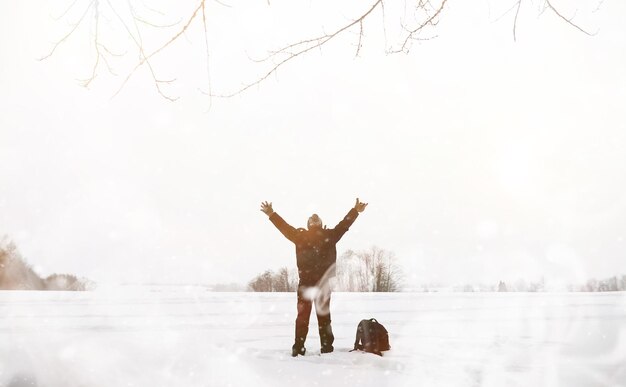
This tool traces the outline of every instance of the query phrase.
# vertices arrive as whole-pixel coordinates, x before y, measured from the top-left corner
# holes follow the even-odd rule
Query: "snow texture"
[[[294,293],[213,293],[199,287],[138,287],[123,286],[87,292],[0,291],[0,386],[4,387],[219,386],[400,386],[626,386],[626,293],[478,293],[474,294],[408,293],[334,293],[331,306],[336,341],[334,353],[320,355],[316,323],[313,314],[305,357],[292,358],[289,353],[293,338],[296,302]],[[351,351],[358,321],[374,316],[389,329],[392,349],[381,356]]]

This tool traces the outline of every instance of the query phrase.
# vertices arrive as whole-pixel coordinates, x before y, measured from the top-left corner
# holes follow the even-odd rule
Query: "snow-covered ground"
[[[404,293],[384,294],[362,293],[334,293],[331,303],[336,352],[320,355],[316,324],[313,315],[306,357],[290,358],[295,315],[295,294],[267,293],[212,293],[197,287],[134,287],[124,286],[85,292],[0,292],[0,387],[225,386],[603,386],[626,386],[626,293],[502,293]],[[382,357],[350,351],[358,321],[374,316],[389,329],[392,349]]]

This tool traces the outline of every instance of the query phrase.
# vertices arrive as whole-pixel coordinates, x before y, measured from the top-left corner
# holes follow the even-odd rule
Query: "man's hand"
[[[354,207],[355,210],[360,213],[363,212],[368,204],[369,203],[366,203],[360,202],[358,198],[356,199],[356,203]]]
[[[267,201],[261,203],[261,211],[267,215],[268,217],[272,215],[274,212],[273,207],[272,209],[272,205],[271,201],[269,204]]]

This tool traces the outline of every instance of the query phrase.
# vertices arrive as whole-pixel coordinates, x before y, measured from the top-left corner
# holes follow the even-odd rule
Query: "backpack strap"
[[[357,350],[363,350],[363,343],[362,345],[363,339],[363,326],[361,321],[357,327],[357,331],[355,339],[354,348],[350,352]]]

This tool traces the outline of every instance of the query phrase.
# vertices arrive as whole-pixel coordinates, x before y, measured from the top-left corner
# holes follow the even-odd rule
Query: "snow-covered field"
[[[535,293],[404,293],[384,294],[362,293],[334,293],[331,303],[336,352],[320,356],[316,324],[313,316],[305,357],[290,358],[295,315],[295,294],[267,293],[212,293],[197,287],[134,287],[124,286],[85,292],[0,292],[0,387],[225,386],[603,386],[626,386],[626,293]],[[383,358],[370,354],[350,352],[358,321],[374,316],[389,329],[392,348]]]

